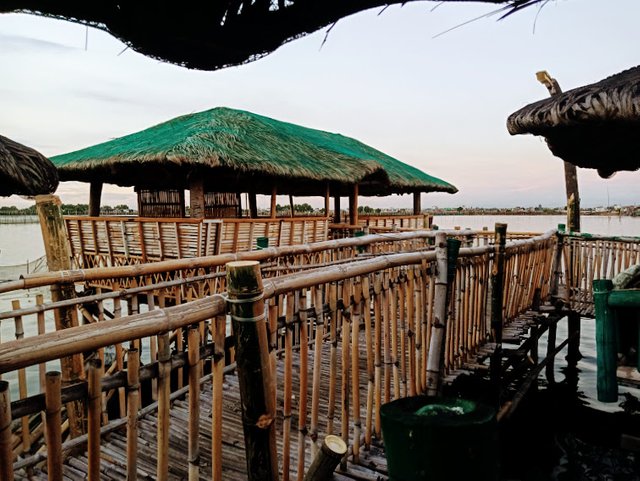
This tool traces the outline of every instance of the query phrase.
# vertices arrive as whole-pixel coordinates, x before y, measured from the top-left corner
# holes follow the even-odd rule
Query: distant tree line
[[[35,204],[26,208],[20,209],[15,206],[4,206],[0,207],[0,215],[37,215]],[[102,215],[129,215],[135,213],[130,207],[124,204],[113,206],[103,205],[100,210]],[[89,209],[88,204],[61,204],[62,215],[88,215]]]

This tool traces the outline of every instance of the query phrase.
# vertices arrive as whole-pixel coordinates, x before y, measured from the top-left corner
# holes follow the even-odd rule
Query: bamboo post
[[[168,477],[169,455],[170,387],[171,359],[170,344],[170,334],[167,332],[157,336],[158,344],[158,390],[157,443],[157,472],[156,477],[157,481],[167,481]]]
[[[305,462],[305,456],[307,449],[307,444],[306,440],[307,432],[307,420],[308,390],[308,331],[306,290],[301,290],[298,304],[298,314],[300,322],[299,329],[299,399],[298,410],[299,414],[298,419],[298,463],[297,467],[298,473],[298,480],[302,481],[304,472]]]
[[[420,215],[422,211],[421,204],[421,192],[414,192],[413,195],[413,214],[416,215]]]
[[[103,186],[103,182],[93,181],[90,184],[89,209],[88,215],[91,217],[96,217],[100,216],[101,201],[101,197]]]
[[[249,195],[249,207],[250,217],[254,219],[258,217],[257,202],[257,197],[255,192],[249,192],[248,197]]]
[[[565,182],[567,201],[567,225],[569,232],[580,232],[580,202],[577,175],[577,169],[575,165],[565,161],[564,164]],[[549,92],[550,96],[553,97],[562,93],[562,91],[557,80],[551,77],[548,72],[544,71],[536,72],[536,76],[539,82],[543,83]]]
[[[330,214],[330,186],[327,182],[326,189],[324,199],[324,212],[326,217],[328,218]]]
[[[137,476],[138,415],[139,397],[139,370],[140,364],[139,351],[135,349],[130,349],[127,353],[127,452],[127,481],[137,481]]]
[[[334,197],[334,217],[333,222],[337,224],[341,224],[341,207],[340,196],[341,195],[337,194]]]
[[[358,184],[354,184],[349,196],[349,220],[351,226],[358,226],[358,202],[359,188]]]
[[[45,379],[45,402],[46,422],[45,433],[47,452],[47,470],[49,481],[62,481],[63,477],[62,471],[61,428],[62,423],[61,416],[61,372],[47,372]]]
[[[327,481],[332,479],[334,470],[340,462],[347,452],[347,445],[340,437],[333,435],[327,435],[323,441],[321,448],[318,452],[304,478],[304,481]]]
[[[61,201],[57,196],[51,195],[36,196],[36,206],[41,227],[49,271],[71,270],[71,252],[66,230],[60,207]],[[73,384],[82,378],[82,356],[80,354],[61,359],[62,384]],[[71,438],[76,437],[83,433],[83,415],[84,409],[81,400],[66,404]],[[72,307],[64,307],[54,310],[56,330],[65,329],[77,325],[77,319],[74,315]],[[74,298],[76,293],[72,284],[51,284],[51,302],[56,302]]]
[[[190,217],[195,218],[205,218],[205,195],[204,182],[201,176],[194,175],[189,181],[190,199]]]
[[[616,402],[618,398],[618,388],[616,375],[617,365],[616,321],[615,313],[608,305],[609,294],[613,287],[612,280],[593,280],[593,286],[596,322],[597,374],[597,397],[600,402]]]
[[[292,194],[289,195],[290,211],[290,217],[292,217],[292,219],[295,215],[294,203],[294,199]]]
[[[88,481],[100,481],[100,429],[102,410],[101,404],[102,398],[101,381],[102,363],[98,358],[88,361],[87,366],[88,388],[87,424],[88,444]]]
[[[436,259],[437,275],[435,283],[434,307],[433,311],[433,319],[427,364],[427,395],[437,395],[439,390],[440,375],[443,346],[445,339],[446,318],[447,276],[448,271],[447,258],[447,246],[445,233],[438,233],[435,240],[436,246]]]
[[[491,276],[491,322],[492,336],[495,343],[495,348],[490,360],[490,376],[495,385],[499,385],[501,375],[502,351],[503,304],[504,282],[505,256],[505,251],[507,224],[495,223],[495,250]]]
[[[243,411],[242,415],[248,475],[248,480],[278,480],[278,467],[275,424],[276,410],[273,394],[274,373],[270,369],[267,329],[264,310],[262,282],[259,263],[255,261],[240,261],[226,263],[229,307],[235,336],[236,358]]]
[[[21,419],[21,435],[23,452],[28,452],[31,448],[31,440],[29,424],[29,416],[23,416]],[[18,377],[19,399],[24,399],[28,396],[26,367],[18,370]],[[22,316],[14,316],[15,330],[15,336],[16,340],[24,339],[24,329]],[[19,300],[15,299],[12,302],[12,308],[14,311],[19,310],[21,306]]]
[[[188,357],[189,369],[188,373],[189,379],[189,410],[188,443],[188,460],[189,466],[188,471],[189,481],[198,481],[199,477],[200,454],[199,449],[199,431],[200,409],[200,380],[201,374],[200,370],[201,366],[200,359],[200,333],[197,325],[191,325],[188,330]]]
[[[9,383],[6,381],[0,381],[0,479],[10,481],[14,481],[13,462],[12,438],[11,427],[11,423],[12,419]]]
[[[213,481],[222,481],[222,414],[223,410],[222,401],[224,375],[225,353],[224,349],[226,329],[226,316],[216,316],[213,321],[213,331],[212,335],[214,344],[214,353],[212,363],[212,430],[212,457],[211,468]],[[275,404],[275,395],[273,403]]]
[[[272,189],[270,201],[270,217],[272,218],[276,218],[277,216],[277,197],[276,199],[277,193],[277,187],[273,185]]]

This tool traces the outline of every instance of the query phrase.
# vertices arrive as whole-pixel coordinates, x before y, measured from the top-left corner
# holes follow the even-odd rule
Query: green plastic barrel
[[[354,236],[357,237],[361,237],[365,235],[365,233],[363,230],[359,230],[354,232]],[[366,247],[364,246],[359,246],[357,247],[358,253],[363,253],[366,249]]]
[[[499,479],[499,449],[496,416],[495,410],[487,406],[463,399],[418,396],[399,399],[381,406],[381,417],[383,437],[388,465],[389,479],[393,481],[456,481],[460,480],[493,481]]]
[[[269,247],[269,238],[267,237],[258,237],[257,236],[256,241],[257,250],[263,249]]]

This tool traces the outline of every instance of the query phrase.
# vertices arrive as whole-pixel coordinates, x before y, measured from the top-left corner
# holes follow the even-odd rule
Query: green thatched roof
[[[58,175],[56,169],[48,159],[35,150],[0,135],[0,196],[7,196],[15,194],[30,196],[34,195],[51,193],[58,187]]]
[[[512,135],[521,134],[531,134],[544,136],[553,154],[580,167],[595,168],[605,177],[618,170],[635,170],[640,168],[640,67],[634,67],[596,83],[576,88],[526,106],[510,115],[507,121],[507,128]]]
[[[275,184],[279,192],[299,195],[324,193],[328,182],[334,193],[347,194],[349,185],[359,183],[361,195],[386,195],[393,193],[442,191],[454,193],[458,190],[451,184],[426,174],[352,138],[283,122],[248,112],[224,107],[179,117],[139,132],[77,151],[53,157],[52,161],[59,168],[61,180],[99,181],[121,185],[134,185],[144,187],[186,187],[193,176],[203,177],[210,191],[253,191],[267,194]]]
[[[417,0],[239,0],[184,0],[180,2],[153,2],[138,0],[111,0],[89,1],[65,0],[5,0],[0,3],[0,12],[22,12],[63,19],[99,28],[108,32],[142,54],[191,68],[211,70],[252,61],[273,51],[283,44],[332,24],[345,17],[364,10]],[[506,14],[545,0],[467,0],[497,4]],[[440,0],[458,2],[463,0]]]

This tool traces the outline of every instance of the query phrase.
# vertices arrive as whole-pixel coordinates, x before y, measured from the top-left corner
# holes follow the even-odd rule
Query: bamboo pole
[[[421,204],[421,192],[414,192],[413,195],[413,214],[416,215],[420,215],[422,211]]]
[[[13,462],[13,458],[11,424],[12,419],[11,414],[11,407],[9,383],[6,381],[0,381],[0,479],[10,481],[14,481]]]
[[[351,288],[352,282],[350,278],[343,281],[342,297],[344,309],[351,311],[342,315],[341,340],[341,416],[341,434],[344,442],[349,446],[349,404],[350,398],[349,394],[350,372],[350,352],[351,316],[352,308],[351,301],[352,297],[351,292]],[[341,467],[346,471],[346,459],[343,459]]]
[[[349,195],[349,218],[351,226],[358,226],[358,202],[359,188],[358,184],[354,184],[351,191]]]
[[[274,185],[272,188],[270,200],[270,217],[274,220],[277,216],[277,207],[276,209],[277,203],[277,186]]]
[[[214,317],[213,328],[214,355],[212,362],[212,437],[212,481],[222,481],[222,415],[223,409],[222,398],[223,390],[225,354],[224,345],[226,330],[226,315]]]
[[[226,265],[228,291],[231,315],[235,336],[236,358],[243,411],[243,422],[248,480],[278,480],[275,421],[276,411],[273,396],[273,389],[274,378],[270,368],[267,332],[264,309],[262,281],[258,262],[233,262]]]
[[[367,396],[365,426],[365,448],[369,449],[372,441],[373,421],[373,411],[375,380],[375,373],[373,347],[372,318],[371,313],[370,282],[369,276],[363,276],[361,279],[363,298],[363,308],[365,335],[366,356],[367,366]]]
[[[188,335],[189,391],[188,456],[188,460],[189,466],[188,471],[189,481],[198,481],[199,477],[200,456],[199,447],[200,396],[200,379],[201,375],[200,350],[200,333],[197,325],[192,325],[188,330]]]
[[[51,195],[36,196],[36,205],[41,227],[49,271],[71,270],[71,256],[70,247],[65,226],[60,207],[62,203],[57,196]],[[79,354],[70,358],[61,359],[62,383],[65,385],[74,383],[82,379],[82,359]],[[66,407],[71,437],[79,436],[84,430],[82,421],[84,408],[81,402],[68,403]],[[77,319],[72,308],[63,308],[54,310],[56,330],[66,329],[77,325]],[[75,298],[74,284],[51,285],[51,298],[53,302]]]
[[[307,313],[306,309],[307,305],[306,292],[302,289],[298,303],[299,309],[300,330],[299,343],[299,399],[298,410],[299,414],[298,423],[298,464],[297,468],[299,481],[303,481],[305,463],[306,445],[307,425],[306,421],[307,415],[307,400],[308,396],[307,392],[308,384],[308,332]]]
[[[316,455],[307,473],[304,478],[304,481],[328,481],[333,478],[333,473],[335,469],[347,452],[347,446],[341,438],[331,435],[327,435],[323,441],[321,448]]]
[[[507,224],[495,224],[495,237],[494,241],[495,249],[494,258],[491,276],[491,323],[492,337],[496,345],[495,349],[490,360],[490,375],[493,383],[498,387],[500,382],[502,366],[502,346],[503,310],[504,280],[505,274],[505,249]]]
[[[170,335],[168,331],[157,336],[158,344],[158,390],[157,443],[157,466],[156,477],[157,481],[168,481],[169,455],[169,437],[170,407],[170,379],[171,368]]]
[[[45,382],[46,425],[45,432],[47,451],[47,470],[49,481],[62,481],[63,477],[62,471],[61,428],[62,423],[61,418],[61,374],[58,372],[47,372]],[[5,479],[1,475],[0,478]]]
[[[330,212],[330,187],[329,183],[327,183],[326,188],[324,199],[324,211],[325,217],[329,218]]]
[[[139,374],[140,362],[139,351],[135,349],[130,349],[127,353],[127,456],[127,481],[137,481],[137,476],[138,417],[139,395]]]
[[[21,430],[22,446],[23,452],[28,452],[31,448],[29,421],[29,417],[24,415],[21,419]],[[24,368],[18,370],[18,377],[19,399],[25,399],[28,395],[26,369]],[[22,316],[17,315],[14,319],[15,327],[15,337],[18,341],[24,338],[24,332]],[[16,299],[12,301],[12,309],[15,311],[20,309],[20,301]]]
[[[341,224],[341,210],[340,199],[341,201],[339,194],[334,195],[334,217],[333,222],[337,224]]]
[[[102,400],[101,379],[102,367],[102,363],[98,358],[87,361],[88,392],[87,415],[87,424],[88,444],[87,448],[88,454],[88,481],[100,481],[100,429],[102,410],[101,404]]]
[[[447,259],[446,234],[439,232],[436,236],[436,254],[437,274],[435,285],[434,311],[427,364],[427,395],[438,395],[439,389],[442,351],[445,338],[446,319],[447,275]]]
[[[316,316],[313,368],[312,383],[312,401],[311,410],[310,433],[312,444],[311,454],[314,458],[319,447],[316,443],[318,434],[318,424],[320,397],[320,388],[322,365],[322,350],[324,339],[324,317],[322,301],[322,289],[316,289],[314,299],[314,308]]]

